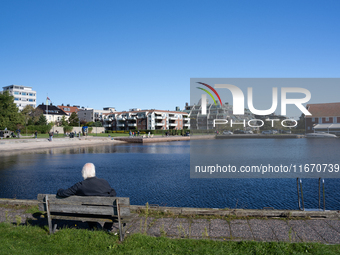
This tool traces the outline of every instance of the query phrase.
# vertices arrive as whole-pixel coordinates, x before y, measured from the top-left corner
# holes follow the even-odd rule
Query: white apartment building
[[[107,107],[103,109],[109,109],[107,110],[97,110],[90,108],[79,108],[77,113],[78,115],[79,120],[82,121],[91,122],[102,121],[104,116],[107,114],[109,114],[115,111],[115,108],[111,107]]]
[[[32,91],[32,87],[30,87],[19,85],[11,85],[3,87],[3,91],[8,91],[10,95],[14,96],[14,101],[18,107],[20,111],[27,105],[32,105],[30,106],[36,107],[36,91]]]
[[[143,110],[137,108],[133,108],[128,111],[118,112],[114,112],[110,114],[106,114],[104,118],[104,127],[110,130],[169,130],[173,129],[175,130],[190,129],[190,121],[189,114],[185,112],[174,111],[158,110],[153,109]]]

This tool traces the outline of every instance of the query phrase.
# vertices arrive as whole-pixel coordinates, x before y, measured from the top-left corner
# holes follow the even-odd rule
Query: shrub
[[[68,133],[72,131],[73,129],[73,127],[71,126],[64,126],[63,129],[64,133]]]

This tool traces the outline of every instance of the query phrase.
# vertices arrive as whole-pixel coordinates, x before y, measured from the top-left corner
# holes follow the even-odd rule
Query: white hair
[[[91,177],[95,177],[95,167],[93,163],[86,163],[83,167],[82,171],[82,175],[84,179],[84,180]]]

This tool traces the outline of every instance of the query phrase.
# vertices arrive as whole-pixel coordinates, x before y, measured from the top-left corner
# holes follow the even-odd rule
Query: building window
[[[15,91],[14,94],[15,95],[19,95],[19,92]]]
[[[326,121],[329,121],[329,117],[326,117]]]
[[[26,92],[22,92],[22,95],[26,96],[28,94]]]
[[[19,98],[14,98],[15,101],[19,101]]]
[[[310,126],[308,126],[308,130],[310,130]]]
[[[315,122],[315,118],[312,118],[312,122]]]

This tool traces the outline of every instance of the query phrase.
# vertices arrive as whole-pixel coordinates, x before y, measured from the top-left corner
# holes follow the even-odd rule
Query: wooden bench
[[[128,197],[111,197],[89,196],[71,196],[63,199],[52,194],[38,194],[39,210],[47,212],[47,215],[50,235],[54,233],[57,227],[56,223],[52,228],[52,220],[56,219],[80,221],[95,222],[110,222],[108,223],[118,222],[119,226],[120,240],[123,241],[125,233],[124,229],[127,222],[131,220],[132,216],[130,213],[130,201]]]

